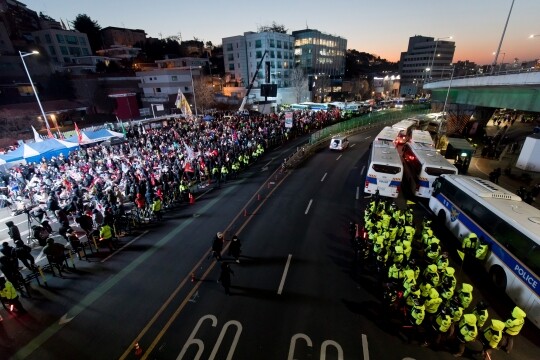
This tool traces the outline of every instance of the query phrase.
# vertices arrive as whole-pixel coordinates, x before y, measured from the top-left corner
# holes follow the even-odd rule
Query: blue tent
[[[81,131],[82,135],[82,144],[89,144],[107,140],[113,137],[123,138],[124,134],[105,129],[94,131]],[[74,136],[67,138],[66,141],[74,143],[78,143],[78,136],[74,134]]]
[[[41,161],[42,156],[43,157],[48,160],[61,154],[68,156],[69,152],[77,149],[80,145],[57,139],[48,139],[40,142],[27,144],[23,144],[15,150],[0,156],[0,159],[4,160],[6,163],[21,162],[26,162],[28,163]]]

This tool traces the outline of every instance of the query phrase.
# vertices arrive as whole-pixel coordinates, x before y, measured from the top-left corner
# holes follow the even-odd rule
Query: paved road
[[[453,358],[448,352],[438,352],[405,343],[395,328],[387,328],[378,321],[379,311],[377,285],[371,276],[355,276],[351,271],[351,254],[347,233],[349,220],[359,217],[364,205],[362,187],[370,139],[378,130],[351,136],[352,147],[343,154],[322,150],[299,169],[286,173],[276,171],[281,161],[297,144],[268,155],[240,179],[227,183],[219,190],[201,194],[196,204],[166,215],[166,222],[150,227],[150,232],[125,240],[126,247],[111,257],[105,252],[90,263],[77,262],[77,269],[62,279],[50,279],[49,288],[36,288],[34,300],[27,301],[31,315],[18,321],[9,321],[8,332],[17,338],[18,351],[13,358],[44,359],[135,359],[133,344],[138,341],[144,359],[226,359],[229,353],[233,359],[405,359]],[[233,263],[232,296],[227,296],[216,280],[220,276],[215,262],[208,257],[211,239],[219,230],[226,230],[227,240],[236,232],[243,242],[243,257],[239,265]],[[538,350],[526,337],[519,337],[512,356],[496,353],[496,359],[533,359]],[[415,214],[421,216],[426,212],[419,204]],[[190,281],[192,272],[197,281]],[[399,198],[400,207],[406,201]]]

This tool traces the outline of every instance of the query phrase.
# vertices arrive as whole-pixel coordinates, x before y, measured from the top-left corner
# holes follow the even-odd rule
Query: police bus
[[[434,148],[434,144],[433,139],[431,135],[428,131],[422,130],[413,129],[409,140],[411,143],[415,143],[428,145]]]
[[[413,128],[416,126],[417,122],[413,120],[401,120],[401,121],[393,125],[392,124],[392,128],[399,129],[400,131],[397,141],[398,145],[404,144],[408,139]]]
[[[429,206],[441,224],[445,225],[460,241],[472,231],[487,243],[490,250],[485,260],[485,267],[496,287],[504,291],[521,308],[526,312],[529,319],[540,329],[540,300],[539,296],[540,250],[540,210],[522,201],[520,197],[489,181],[474,177],[458,175],[442,175],[436,182]]]
[[[397,138],[400,132],[400,130],[387,126],[382,129],[382,130],[375,138],[374,140],[383,140],[390,141],[394,143],[394,146],[397,142]]]
[[[430,145],[423,143],[408,142],[404,145],[402,151],[402,156],[404,168],[404,176],[412,193],[417,197],[430,198],[433,188],[434,181],[442,174],[458,174],[458,169],[439,153]]]
[[[365,193],[376,194],[383,196],[396,198],[400,190],[403,173],[403,165],[395,145],[392,141],[384,140],[375,140],[371,146],[370,158],[368,162],[369,166],[367,172],[365,182]]]

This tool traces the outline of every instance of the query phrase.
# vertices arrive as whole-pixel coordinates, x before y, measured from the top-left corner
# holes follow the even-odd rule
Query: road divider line
[[[313,199],[310,199],[310,200],[307,207],[305,211],[306,216],[307,215],[309,211],[313,201]]]
[[[369,353],[367,337],[365,334],[362,334],[362,341],[363,355],[363,359],[365,360],[369,360]]]
[[[359,200],[359,187],[356,187],[356,200]]]
[[[364,173],[365,169],[365,164],[362,168],[360,176],[361,174],[361,177]]]
[[[336,159],[337,162],[342,156],[342,154],[340,154]]]
[[[355,146],[356,144],[357,143],[353,143],[351,146],[351,148]]]
[[[120,252],[127,247],[140,238],[145,235],[150,231],[148,230],[147,230],[143,232],[143,233],[136,237],[132,240],[124,245],[119,249],[100,261],[100,263],[104,263],[105,262]]]
[[[321,181],[322,183],[325,179],[327,175],[327,173],[325,173],[321,179]]]
[[[291,257],[292,259],[292,254],[289,254],[288,257],[284,270],[280,283],[277,293],[279,295],[283,294],[282,293],[286,277],[287,277],[288,270],[290,265]]]

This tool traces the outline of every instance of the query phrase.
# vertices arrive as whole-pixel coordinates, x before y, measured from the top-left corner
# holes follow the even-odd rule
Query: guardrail
[[[344,121],[325,128],[312,134],[307,144],[297,148],[296,152],[284,161],[283,167],[287,169],[291,169],[296,167],[321,148],[327,146],[327,142],[333,136],[338,134],[347,135],[351,135],[365,130],[374,126],[388,125],[393,124],[401,120],[415,116],[429,113],[431,110],[423,105],[403,109],[377,112],[373,112],[367,115]]]

